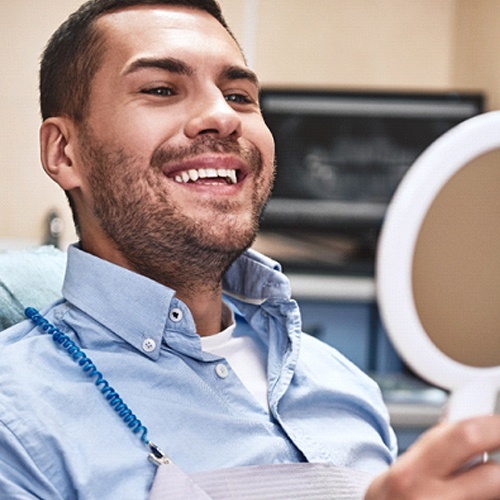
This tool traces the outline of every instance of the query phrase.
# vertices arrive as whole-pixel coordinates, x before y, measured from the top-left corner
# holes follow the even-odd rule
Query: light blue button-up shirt
[[[227,272],[224,281],[225,300],[234,309],[237,323],[235,335],[250,335],[268,351],[268,394],[270,413],[265,410],[240,381],[225,359],[203,352],[190,311],[175,295],[176,291],[71,246],[63,291],[64,298],[43,312],[48,320],[80,346],[149,432],[147,436],[187,473],[243,465],[301,462],[327,462],[375,473],[384,470],[396,456],[395,437],[388,423],[388,414],[376,385],[334,349],[303,333],[297,304],[290,297],[290,284],[274,262],[250,250],[240,257]],[[0,334],[0,498],[85,499],[146,499],[156,471],[147,459],[148,450],[140,438],[129,429],[80,366],[44,332],[27,320]]]

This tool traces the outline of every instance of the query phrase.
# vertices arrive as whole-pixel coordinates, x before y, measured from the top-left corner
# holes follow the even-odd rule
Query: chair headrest
[[[61,290],[64,277],[66,262],[66,253],[51,246],[43,246],[32,249],[8,251],[0,251],[0,330],[5,329],[25,319],[24,309],[29,306],[41,309],[63,296]]]

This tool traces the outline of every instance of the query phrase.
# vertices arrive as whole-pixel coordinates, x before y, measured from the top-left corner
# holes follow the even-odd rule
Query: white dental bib
[[[187,475],[172,463],[159,465],[149,500],[294,500],[359,500],[363,498],[373,476],[362,472],[326,464],[313,464],[305,463],[240,467]]]

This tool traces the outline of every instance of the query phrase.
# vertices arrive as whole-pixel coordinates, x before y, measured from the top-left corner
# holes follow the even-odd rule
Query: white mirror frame
[[[448,419],[455,420],[481,414],[493,413],[500,388],[500,367],[473,367],[455,361],[438,349],[428,336],[419,318],[414,300],[412,282],[412,266],[415,248],[421,226],[434,200],[445,185],[460,169],[478,157],[500,147],[500,111],[494,111],[468,119],[447,132],[427,148],[410,168],[400,184],[388,208],[378,245],[376,268],[377,295],[383,322],[395,347],[409,366],[423,378],[434,384],[451,391]]]

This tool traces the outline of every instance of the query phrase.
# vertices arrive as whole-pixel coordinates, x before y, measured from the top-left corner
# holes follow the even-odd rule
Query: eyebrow
[[[234,65],[230,65],[225,67],[221,74],[221,79],[230,81],[235,80],[247,80],[251,83],[258,87],[259,87],[259,81],[257,75],[252,71],[247,68],[239,66]]]
[[[127,75],[141,70],[150,68],[157,69],[181,75],[190,76],[194,75],[194,69],[181,60],[170,57],[165,58],[140,58],[134,61],[125,69],[124,74]],[[259,81],[257,75],[251,70],[242,66],[234,65],[228,65],[223,68],[219,79],[232,81],[235,80],[247,80],[251,83],[259,87]]]
[[[169,57],[167,58],[140,58],[132,62],[126,69],[123,74],[127,75],[136,72],[142,69],[152,68],[188,76],[193,75],[193,69],[184,62],[178,59]]]

